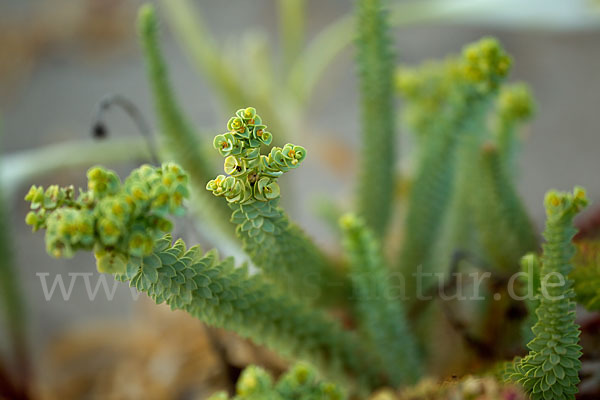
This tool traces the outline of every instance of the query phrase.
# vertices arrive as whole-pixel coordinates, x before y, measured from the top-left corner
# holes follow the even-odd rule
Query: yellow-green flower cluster
[[[395,83],[396,89],[401,93],[404,98],[412,100],[426,100],[433,105],[440,104],[447,99],[448,91],[452,86],[460,75],[458,67],[459,63],[459,59],[455,57],[450,57],[445,60],[440,62],[436,61],[425,62],[422,66],[416,67],[401,66],[396,70]]]
[[[510,57],[504,50],[497,40],[490,38],[485,38],[468,45],[464,48],[460,57],[450,57],[441,62],[427,62],[417,69],[405,67],[400,67],[396,73],[396,86],[405,98],[412,100],[420,100],[435,101],[435,104],[441,104],[448,99],[449,90],[465,84],[469,87],[475,88],[480,94],[487,94],[497,89],[509,72],[512,62]]]
[[[573,193],[553,191],[553,190],[548,192],[545,197],[545,201],[546,213],[548,221],[552,221],[566,219],[571,219],[580,211],[587,206],[588,202],[585,190],[580,187],[575,187]]]
[[[64,205],[72,205],[74,202],[74,190],[73,186],[70,186],[62,188],[57,185],[51,185],[45,190],[40,186],[33,185],[25,197],[25,200],[31,203],[30,206],[33,211],[29,212],[26,218],[26,224],[33,226],[33,230],[36,231],[43,226],[46,220],[48,212]]]
[[[342,391],[333,383],[320,382],[317,378],[315,370],[309,365],[304,363],[299,363],[294,366],[285,374],[280,379],[276,384],[273,384],[273,380],[268,372],[257,366],[250,366],[245,369],[238,380],[236,387],[236,395],[233,400],[267,399],[272,400],[342,400],[346,398]],[[210,397],[210,400],[227,400],[230,398],[223,392],[219,392]]]
[[[156,239],[172,229],[172,224],[166,217],[170,215],[179,215],[183,213],[183,199],[188,196],[187,175],[180,167],[174,164],[163,164],[162,167],[143,166],[133,171],[123,184],[115,173],[100,167],[93,167],[88,172],[88,189],[75,196],[73,187],[61,188],[55,185],[48,187],[45,191],[40,187],[33,186],[24,199],[31,202],[31,211],[26,218],[27,224],[32,225],[34,230],[46,229],[46,245],[48,253],[56,257],[71,257],[75,251],[81,249],[94,250],[98,261],[98,267],[101,272],[114,272],[123,268],[128,256],[142,257],[151,253]]]
[[[467,46],[463,49],[461,68],[464,79],[468,82],[475,84],[477,88],[482,94],[491,92],[497,88],[509,72],[512,61],[508,54],[503,50],[498,41],[492,38],[485,38]]]
[[[440,62],[428,62],[418,67],[413,67],[404,66],[397,69],[396,76],[396,88],[405,100],[403,118],[408,126],[418,135],[430,130],[431,126],[438,123],[436,118],[430,116],[440,114],[445,106],[455,97],[450,96],[451,90],[457,86],[457,82],[452,71],[456,71],[458,63],[456,57]]]
[[[405,100],[404,120],[416,134],[422,135],[432,131],[441,131],[447,122],[456,123],[455,116],[473,115],[474,103],[480,103],[495,94],[497,90],[508,74],[511,64],[511,59],[497,41],[491,38],[484,38],[465,46],[460,56],[451,56],[442,61],[429,61],[418,67],[414,68],[404,66],[399,68],[396,73],[396,88]],[[514,94],[521,97],[521,91]],[[518,99],[512,98],[511,103]]]
[[[503,87],[500,91],[498,99],[498,112],[500,117],[507,120],[526,120],[530,118],[534,112],[535,107],[532,95],[527,85],[523,84],[515,84]]]
[[[225,159],[224,164],[224,170],[227,175],[219,175],[205,186],[217,196],[226,198],[229,203],[247,204],[256,201],[263,202],[279,198],[280,192],[276,179],[285,172],[297,167],[307,154],[303,147],[287,144],[282,148],[278,147],[273,147],[268,155],[261,155],[260,149],[261,145],[269,145],[272,140],[272,134],[266,131],[266,127],[253,107],[237,110],[236,116],[231,118],[226,125],[229,132],[215,136],[213,145]]]

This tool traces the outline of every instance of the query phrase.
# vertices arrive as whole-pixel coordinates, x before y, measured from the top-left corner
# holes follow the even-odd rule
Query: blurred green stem
[[[397,160],[395,150],[396,136],[395,132],[394,79],[394,53],[386,10],[382,0],[359,0],[356,5],[357,26],[356,37],[356,63],[359,80],[361,132],[362,136],[361,155],[358,183],[357,202],[359,215],[364,218],[366,224],[379,238],[384,237],[391,214],[394,189],[394,171]]]
[[[146,143],[142,137],[127,137],[109,139],[104,141],[82,140],[50,145],[40,148],[28,150],[4,156],[2,160],[1,175],[2,184],[8,199],[23,184],[57,171],[75,167],[86,167],[99,163],[105,164],[142,159],[147,160],[149,155]]]
[[[23,384],[24,389],[28,381],[29,367],[29,354],[27,340],[26,309],[26,305],[22,290],[21,283],[14,262],[13,245],[11,227],[6,199],[6,192],[0,183],[0,306],[4,315],[10,347],[9,351],[11,355],[18,381],[17,385]],[[4,164],[2,170],[6,170]],[[0,398],[2,394],[0,387]]]
[[[288,71],[291,66],[296,60],[301,51],[304,44],[305,32],[306,0],[279,0],[279,19],[283,57],[283,71]]]
[[[288,81],[288,85],[301,102],[306,102],[312,95],[321,77],[334,58],[351,43],[354,38],[355,26],[354,16],[349,14],[339,18],[324,29],[309,43],[290,70]],[[432,0],[428,1],[418,1],[389,4],[389,23],[391,27],[404,26],[468,13],[478,9],[470,2],[461,2],[452,3],[442,0]]]
[[[161,3],[174,34],[190,57],[194,65],[200,69],[221,96],[229,109],[236,109],[247,106],[249,102],[240,89],[241,83],[238,76],[228,63],[224,62],[220,55],[220,50],[207,28],[201,13],[200,7],[195,7],[187,0],[163,0]]]
[[[184,51],[189,57],[192,63],[215,89],[222,101],[226,110],[234,110],[251,105],[261,110],[261,115],[265,121],[269,122],[270,132],[276,132],[279,139],[276,145],[283,145],[298,129],[300,120],[295,105],[290,103],[287,95],[278,89],[279,85],[273,82],[263,83],[262,87],[267,89],[267,92],[258,93],[255,84],[255,76],[248,80],[247,66],[243,60],[247,58],[253,58],[246,47],[241,44],[235,50],[241,62],[231,63],[231,57],[221,57],[222,50],[216,42],[213,36],[208,30],[201,12],[201,7],[194,6],[189,0],[162,0],[161,4],[166,13],[166,17],[173,32]],[[272,73],[263,70],[261,80],[267,81],[275,79]],[[274,62],[270,57],[270,53],[266,52],[264,56],[269,63]]]
[[[10,227],[4,194],[0,193],[0,299],[5,318],[12,356],[19,380],[26,382],[29,370],[29,355],[27,341],[26,308],[21,285],[14,263],[13,250],[13,244],[10,235]]]

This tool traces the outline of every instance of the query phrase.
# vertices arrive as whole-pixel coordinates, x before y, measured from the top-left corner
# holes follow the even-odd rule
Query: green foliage
[[[309,364],[299,363],[294,366],[280,378],[275,385],[270,375],[264,370],[259,367],[253,366],[247,367],[242,373],[237,383],[236,390],[236,396],[231,400],[257,400],[261,399],[276,400],[342,400],[347,399],[345,395],[335,384],[327,382],[323,382],[318,379],[316,372]],[[209,400],[228,400],[229,398],[226,393],[220,392],[210,397]]]
[[[99,272],[122,272],[126,265],[128,256],[142,257],[151,253],[156,239],[172,229],[172,225],[166,216],[183,214],[183,199],[188,196],[187,175],[178,165],[166,163],[159,167],[143,166],[133,171],[123,184],[114,172],[98,167],[91,168],[88,172],[88,190],[76,194],[72,186],[62,188],[56,185],[51,185],[45,190],[41,187],[33,185],[24,199],[32,204],[25,221],[35,230],[46,229],[46,248],[49,254],[55,257],[70,257],[79,249],[94,250]]]
[[[46,229],[47,252],[57,257],[70,257],[76,249],[94,250],[100,272],[115,273],[117,280],[130,282],[131,286],[147,294],[158,303],[165,302],[174,309],[181,309],[209,324],[231,330],[260,344],[264,344],[291,359],[308,360],[330,376],[341,381],[356,382],[355,388],[373,387],[386,372],[375,368],[364,372],[362,366],[372,363],[370,355],[355,335],[345,330],[324,312],[295,299],[272,285],[262,274],[248,275],[247,267],[235,268],[233,258],[220,260],[215,249],[203,254],[198,246],[187,249],[182,239],[172,244],[171,236],[162,233],[171,229],[171,223],[164,218],[169,214],[182,214],[182,199],[187,196],[187,175],[176,164],[165,164],[161,167],[143,166],[133,171],[122,185],[114,172],[97,167],[88,170],[88,189],[75,198],[73,188],[49,187],[46,191],[34,185],[26,197],[34,210],[27,217],[27,222],[36,229]]]
[[[231,221],[237,225],[236,232],[242,241],[244,250],[249,254],[254,264],[266,272],[268,278],[276,282],[288,291],[309,300],[324,300],[330,298],[340,297],[346,287],[327,258],[302,231],[298,226],[290,222],[283,210],[278,207],[280,191],[277,179],[284,173],[299,166],[306,156],[306,151],[303,147],[290,144],[286,144],[283,148],[273,147],[268,155],[260,155],[260,145],[270,145],[272,137],[253,107],[237,110],[236,116],[231,118],[227,125],[228,132],[215,137],[214,146],[225,159],[224,169],[228,176],[220,175],[205,186],[216,196],[225,198],[233,211]],[[340,285],[332,285],[333,291],[327,286],[339,281]]]
[[[588,240],[584,240],[576,242],[577,252],[573,262],[575,267],[569,276],[574,282],[574,287],[577,302],[583,305],[590,311],[600,311],[600,242],[596,239]]]
[[[289,143],[260,153],[275,140],[254,107],[240,108],[228,122],[226,132],[215,137],[212,145],[224,159],[224,174],[209,180],[210,167],[202,141],[195,135],[173,96],[158,42],[156,18],[151,4],[141,7],[138,24],[162,132],[177,160],[191,173],[189,177],[178,165],[141,166],[122,183],[115,173],[96,166],[88,171],[88,190],[76,193],[74,187],[32,187],[26,197],[32,210],[25,219],[34,230],[45,229],[47,252],[56,257],[70,257],[76,250],[94,250],[99,271],[110,273],[156,301],[186,312],[211,325],[228,329],[270,348],[289,360],[310,362],[320,373],[301,362],[275,383],[261,368],[249,367],[238,381],[236,399],[343,399],[346,395],[333,384],[320,382],[321,375],[347,386],[348,392],[361,395],[379,386],[413,384],[425,371],[412,331],[422,320],[408,322],[403,304],[394,293],[382,246],[391,214],[394,185],[395,148],[392,85],[393,54],[387,19],[380,0],[359,0],[356,7],[357,48],[363,145],[358,188],[357,217],[345,216],[340,224],[349,261],[348,277],[290,220],[280,205],[279,177],[300,165],[306,157],[306,149]],[[533,102],[526,86],[501,87],[512,62],[496,40],[486,38],[465,47],[461,55],[412,70],[404,68],[398,73],[397,84],[406,101],[405,117],[417,140],[416,169],[408,199],[401,252],[397,262],[408,286],[405,295],[414,300],[416,289],[409,278],[420,264],[426,272],[445,272],[456,249],[477,252],[476,256],[502,272],[514,271],[521,256],[536,247],[536,237],[514,187],[514,160],[518,141],[516,128],[533,114]],[[556,274],[570,273],[572,218],[586,202],[583,192],[577,188],[573,195],[551,192],[545,201],[548,213],[543,259],[525,256],[522,266],[533,265],[535,274],[523,283],[534,287],[536,298],[527,302],[528,309],[537,311],[523,325],[531,328],[530,354],[510,365],[508,375],[531,393],[533,399],[573,398],[579,366],[578,328],[574,321],[573,282],[558,287]],[[244,99],[255,98],[263,113],[273,117],[275,126],[292,132],[303,124],[294,106],[305,100],[327,56],[309,46],[306,54],[322,55],[306,61],[300,51],[304,34],[303,21],[292,18],[304,9],[304,0],[281,0],[281,17],[285,43],[290,45],[284,56],[284,69],[290,71],[286,85],[276,85],[268,72],[254,78],[256,71],[270,71],[266,41],[243,40],[236,58],[222,57],[199,20],[193,21],[186,0],[166,3],[181,35],[195,37],[193,53],[230,105],[248,104]],[[198,245],[188,248],[182,239],[172,242],[170,215],[182,215],[184,198],[205,186],[214,196],[199,191],[194,202],[208,221],[223,221],[229,213],[243,247],[259,271],[250,272],[247,266],[236,267],[233,258],[221,259],[215,249],[204,253]],[[578,299],[592,309],[598,308],[598,268],[584,267],[573,273]],[[357,322],[356,332],[346,328],[320,305],[330,305],[335,300],[349,323]],[[335,38],[349,28],[347,20],[331,33]],[[420,342],[428,353],[427,336]],[[238,66],[254,73],[238,73]],[[223,392],[212,399],[228,399]]]
[[[391,374],[393,383],[397,385],[411,383],[415,383],[421,375],[421,361],[417,352],[416,344],[406,320],[405,313],[399,294],[392,291],[388,269],[384,260],[381,247],[374,234],[367,228],[363,222],[352,215],[347,215],[341,218],[340,224],[344,233],[344,240],[346,251],[350,258],[350,275],[355,295],[354,299],[359,327],[370,341],[383,364],[383,368]]]
[[[379,236],[383,236],[391,215],[394,190],[394,177],[396,160],[395,153],[395,118],[393,88],[394,57],[387,18],[382,9],[381,0],[358,0],[356,7],[357,22],[356,59],[360,85],[361,124],[362,138],[361,164],[359,168],[358,192],[358,212],[365,220],[368,226]]]
[[[576,187],[573,194],[552,191],[547,194],[545,200],[547,219],[544,235],[546,241],[543,245],[540,292],[538,296],[539,305],[536,310],[537,320],[532,329],[535,337],[528,345],[529,353],[526,357],[515,361],[514,365],[508,370],[507,378],[522,384],[533,400],[544,399],[574,399],[579,381],[578,372],[581,367],[581,347],[578,343],[580,331],[575,322],[575,308],[573,282],[567,277],[572,269],[571,260],[575,251],[572,240],[576,230],[573,225],[573,218],[587,203],[584,190]]]
[[[290,359],[308,360],[329,376],[342,381],[355,379],[358,386],[365,385],[369,387],[377,382],[377,376],[385,371],[378,370],[363,371],[362,366],[370,362],[371,357],[354,335],[344,330],[325,313],[293,298],[267,282],[261,274],[249,275],[245,267],[235,268],[233,258],[220,260],[215,250],[202,254],[198,245],[186,250],[184,242],[180,240],[171,245],[171,238],[167,236],[155,242],[153,254],[142,258],[131,257],[125,273],[117,275],[117,279],[129,281],[132,286],[147,294],[158,303],[165,302],[174,309],[182,309],[208,324],[234,331],[258,344],[263,344]]]
[[[447,266],[456,245],[468,240],[469,228],[465,212],[465,196],[469,196],[468,186],[472,181],[470,173],[473,169],[471,161],[477,156],[482,133],[485,129],[485,118],[500,84],[507,75],[511,61],[496,40],[486,38],[465,47],[460,57],[448,59],[440,63],[427,63],[419,70],[401,69],[397,78],[397,84],[407,103],[406,118],[417,136],[419,147],[413,186],[408,198],[408,208],[404,226],[405,235],[397,267],[409,278],[417,266],[422,265],[424,272]],[[411,285],[407,285],[407,296],[412,299],[416,289]],[[424,281],[425,288],[431,284]]]

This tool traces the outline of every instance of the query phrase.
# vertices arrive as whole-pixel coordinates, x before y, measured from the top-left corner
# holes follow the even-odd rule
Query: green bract
[[[31,202],[31,211],[26,218],[26,222],[35,230],[46,229],[46,245],[48,253],[56,257],[71,257],[77,249],[94,250],[97,260],[97,266],[100,272],[117,272],[123,269],[129,256],[142,257],[151,253],[154,245],[154,240],[171,230],[173,224],[164,217],[183,213],[183,199],[188,197],[187,174],[176,164],[165,163],[160,167],[145,165],[133,171],[123,184],[114,172],[98,167],[91,168],[88,172],[88,191],[82,191],[75,197],[73,187],[61,188],[55,185],[51,186],[45,191],[40,187],[33,186],[24,199]]]
[[[262,124],[262,120],[253,107],[247,107],[236,112],[236,116],[231,118],[226,125],[229,132],[214,137],[213,145],[225,159],[224,164],[224,171],[229,177],[221,175],[210,181],[205,187],[216,196],[225,197],[229,203],[240,204],[247,204],[257,201],[265,202],[279,197],[279,187],[276,180],[281,174],[297,167],[306,156],[306,150],[302,147],[287,143],[283,148],[273,147],[268,155],[260,155],[260,145],[269,145],[272,140],[272,135],[266,131],[266,125]]]

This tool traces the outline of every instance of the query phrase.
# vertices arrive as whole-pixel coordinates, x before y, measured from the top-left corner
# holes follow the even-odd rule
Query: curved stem
[[[145,140],[150,153],[153,164],[159,164],[157,147],[152,135],[150,127],[137,106],[130,99],[118,94],[108,94],[100,100],[97,106],[96,115],[93,126],[93,135],[98,138],[104,137],[107,133],[105,119],[105,115],[112,106],[119,106],[130,117],[137,127],[139,132]]]

